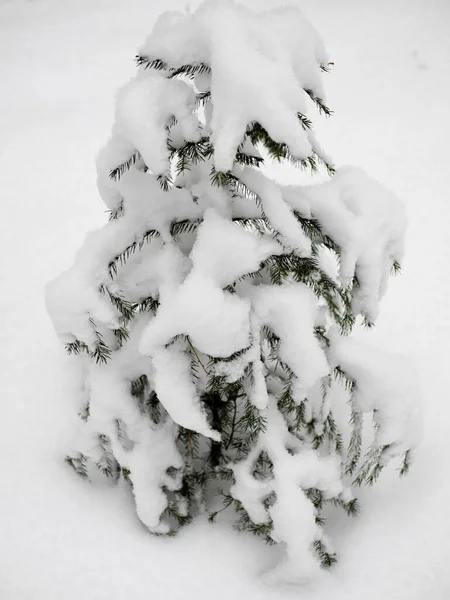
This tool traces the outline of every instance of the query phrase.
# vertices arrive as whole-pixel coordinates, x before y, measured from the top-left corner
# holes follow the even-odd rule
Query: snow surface
[[[95,188],[95,155],[111,128],[115,87],[135,73],[131,59],[138,44],[148,32],[157,13],[169,6],[133,0],[123,6],[118,0],[70,3],[39,0],[32,2],[4,2],[0,4],[2,71],[5,93],[1,96],[2,172],[4,212],[1,243],[6,266],[2,353],[4,398],[2,448],[1,543],[0,593],[6,600],[77,598],[211,597],[298,598],[299,590],[264,587],[257,576],[276,562],[279,549],[265,548],[258,539],[198,522],[173,540],[152,539],[140,526],[124,490],[80,483],[62,462],[77,421],[75,401],[66,391],[76,385],[67,359],[62,355],[43,307],[43,284],[70,265],[86,231],[103,224],[105,216]],[[449,261],[444,140],[450,131],[446,114],[449,92],[440,78],[450,67],[447,34],[450,10],[446,2],[399,1],[395,3],[320,0],[300,3],[321,33],[336,67],[326,78],[328,101],[336,113],[333,119],[316,125],[319,139],[338,165],[352,163],[362,167],[406,200],[410,223],[403,276],[392,282],[375,331],[368,334],[378,346],[404,353],[417,364],[425,399],[425,440],[409,477],[399,482],[393,469],[385,472],[374,490],[361,490],[362,513],[355,522],[335,514],[327,524],[341,556],[338,567],[301,592],[304,598],[386,598],[412,600],[447,598],[450,590],[448,537],[450,533],[449,488],[445,465],[449,413],[445,396],[448,334],[446,269]],[[258,1],[252,5],[277,7],[282,3]],[[173,8],[183,8],[185,3],[172,1]]]

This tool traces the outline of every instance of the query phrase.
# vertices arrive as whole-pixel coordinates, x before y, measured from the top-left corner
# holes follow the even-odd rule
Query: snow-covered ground
[[[126,490],[81,482],[62,462],[77,419],[73,406],[71,372],[44,309],[43,285],[71,263],[86,231],[102,224],[107,215],[95,189],[94,155],[110,131],[115,88],[134,73],[133,57],[159,11],[186,6],[184,0],[77,0],[3,0],[0,4],[0,176],[3,207],[0,250],[3,261],[0,336],[2,423],[0,441],[0,598],[7,600],[60,600],[217,598],[337,600],[359,598],[370,600],[442,600],[450,595],[450,492],[447,441],[449,437],[447,387],[450,329],[448,311],[450,242],[447,188],[447,140],[449,136],[450,5],[447,0],[304,0],[298,2],[322,34],[336,66],[327,78],[328,100],[336,115],[316,128],[322,142],[338,164],[360,165],[405,200],[410,222],[403,277],[393,279],[376,330],[369,335],[377,345],[406,354],[416,364],[424,400],[424,439],[409,477],[401,481],[391,468],[374,489],[361,491],[362,514],[354,521],[337,513],[328,524],[341,558],[336,568],[306,588],[266,588],[258,575],[275,561],[279,549],[266,547],[257,538],[199,521],[172,540],[151,537],[140,524]],[[284,4],[275,0],[246,1],[258,7]]]

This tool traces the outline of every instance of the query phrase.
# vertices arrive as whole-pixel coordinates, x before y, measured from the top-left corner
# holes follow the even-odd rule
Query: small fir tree
[[[414,391],[399,361],[363,347],[350,335],[357,321],[372,326],[391,271],[399,271],[405,225],[402,205],[396,197],[356,168],[336,169],[314,137],[310,109],[329,117],[320,77],[331,65],[318,35],[299,11],[293,8],[257,13],[226,0],[207,2],[192,14],[168,12],[161,16],[137,57],[138,75],[119,91],[112,136],[98,158],[98,189],[111,214],[108,224],[88,236],[72,268],[49,285],[47,303],[56,329],[70,354],[77,355],[85,380],[80,416],[83,421],[74,451],[66,460],[81,477],[92,478],[95,467],[112,480],[125,480],[133,492],[139,517],[153,534],[172,534],[205,509],[212,521],[232,512],[239,529],[251,531],[270,543],[286,542],[286,557],[270,577],[295,582],[337,559],[324,528],[323,508],[332,503],[353,516],[359,509],[350,486],[374,482],[391,456],[401,456],[401,475],[408,471],[414,438]],[[320,166],[332,178],[316,186],[284,186],[269,178],[264,166],[273,161],[316,173]],[[363,439],[363,413],[372,413],[375,429],[372,441]],[[341,385],[348,397],[350,428],[344,425]]]

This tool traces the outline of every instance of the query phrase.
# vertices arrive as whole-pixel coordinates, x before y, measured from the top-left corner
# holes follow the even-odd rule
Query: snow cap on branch
[[[324,97],[319,68],[328,64],[328,57],[318,34],[298,9],[292,7],[276,9],[262,13],[257,13],[230,0],[209,0],[193,13],[169,12],[162,15],[140,51],[140,55],[147,61],[159,60],[174,71],[188,64],[211,70],[212,74],[210,91],[212,99],[211,137],[215,150],[214,156],[215,166],[218,171],[229,171],[233,165],[236,149],[242,140],[242,133],[251,122],[259,122],[275,141],[286,143],[297,158],[306,158],[312,153],[312,146],[298,118],[298,113],[307,114],[305,89],[320,97]]]

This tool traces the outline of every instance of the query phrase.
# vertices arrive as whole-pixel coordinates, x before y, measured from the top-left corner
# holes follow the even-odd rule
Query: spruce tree
[[[323,509],[331,503],[353,516],[359,508],[351,487],[374,482],[390,458],[399,456],[401,475],[408,471],[414,439],[414,391],[406,383],[399,361],[363,347],[351,333],[360,325],[373,326],[390,272],[399,270],[406,222],[400,200],[357,168],[335,168],[313,134],[313,118],[330,117],[320,78],[332,66],[319,36],[299,11],[291,7],[258,14],[229,0],[209,1],[192,14],[173,12],[162,14],[137,56],[137,75],[118,92],[113,134],[98,156],[98,189],[110,212],[108,224],[88,235],[72,267],[48,286],[47,304],[58,334],[83,371],[85,383],[80,406],[81,428],[67,461],[83,478],[92,478],[96,469],[112,480],[125,481],[134,495],[138,517],[155,534],[170,535],[205,510],[212,522],[231,513],[239,529],[251,531],[270,543],[286,542],[285,560],[272,571],[271,578],[296,581],[334,563],[337,557],[325,530]],[[265,166],[271,162],[294,165],[306,173],[321,170],[329,180],[315,185],[281,185],[268,176]],[[372,439],[364,439],[363,426],[365,413],[371,413],[375,427]],[[344,427],[342,393],[347,394],[349,427]]]

